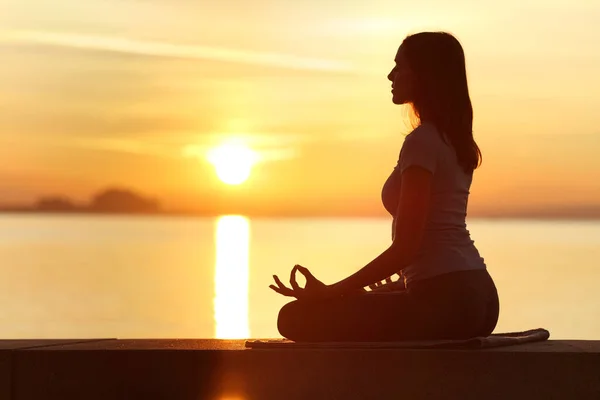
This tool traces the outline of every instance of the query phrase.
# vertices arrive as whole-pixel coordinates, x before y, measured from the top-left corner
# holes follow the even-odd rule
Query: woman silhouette
[[[289,289],[274,275],[276,285],[269,286],[277,292],[298,299],[282,307],[278,319],[278,328],[281,335],[294,341],[382,341],[440,339],[461,339],[489,335],[495,328],[500,313],[497,290],[483,260],[470,237],[466,224],[468,198],[474,170],[481,164],[481,153],[472,135],[473,112],[467,82],[464,52],[456,37],[444,32],[423,32],[406,37],[397,51],[394,67],[387,77],[392,83],[393,104],[410,104],[419,122],[417,127],[406,137],[400,152],[398,163],[383,186],[382,195],[383,205],[393,217],[392,245],[356,273],[332,285],[326,285],[315,278],[307,268],[297,265],[292,269]],[[365,291],[365,287],[373,287],[397,273],[403,277],[405,290],[385,290]],[[307,278],[305,288],[300,287],[295,280],[297,270]]]

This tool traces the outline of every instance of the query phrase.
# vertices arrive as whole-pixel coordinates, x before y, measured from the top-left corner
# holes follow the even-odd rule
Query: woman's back
[[[414,262],[402,270],[407,283],[428,278],[449,272],[478,269],[485,269],[485,264],[473,243],[466,225],[467,204],[473,174],[465,172],[459,164],[454,150],[449,141],[445,140],[433,124],[425,122],[407,136],[401,150],[398,164],[384,185],[382,196],[384,206],[394,217],[394,226],[397,221],[395,215],[400,194],[400,174],[410,166],[418,166],[431,172],[433,176],[431,192],[431,198],[425,230],[418,255]]]

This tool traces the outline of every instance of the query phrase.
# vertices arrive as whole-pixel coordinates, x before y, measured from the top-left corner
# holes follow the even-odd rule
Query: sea
[[[391,220],[386,218],[250,218],[232,214],[213,218],[173,216],[108,216],[44,214],[0,214],[0,339],[60,338],[278,338],[276,320],[279,309],[290,300],[268,289],[275,273],[287,282],[293,264],[305,265],[324,283],[333,283],[360,269],[390,245]],[[481,219],[468,219],[468,228],[498,287],[501,309],[496,332],[510,332],[542,327],[549,330],[553,339],[600,339],[600,221],[571,220]]]

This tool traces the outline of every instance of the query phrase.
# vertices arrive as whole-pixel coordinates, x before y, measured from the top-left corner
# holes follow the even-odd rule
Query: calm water
[[[366,264],[389,244],[390,221],[386,219],[249,219],[240,217],[204,218],[152,218],[15,215],[0,215],[0,338],[53,338],[116,337],[120,338],[209,337],[278,337],[275,324],[278,309],[289,300],[267,289],[273,273],[286,277],[293,264],[299,263],[311,268],[317,277],[328,283],[341,278]],[[540,327],[550,329],[553,338],[600,339],[600,293],[597,289],[600,281],[600,222],[510,221],[470,220],[469,228],[496,281],[501,297],[501,315],[497,331],[509,331]]]

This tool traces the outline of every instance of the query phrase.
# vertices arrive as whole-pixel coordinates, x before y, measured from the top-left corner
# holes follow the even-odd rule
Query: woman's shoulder
[[[431,123],[426,122],[421,124],[411,131],[405,138],[403,147],[419,147],[423,146],[429,148],[436,148],[443,144],[444,142],[440,133],[440,132],[435,125]]]
[[[407,168],[414,165],[419,166],[426,169],[432,173],[435,173],[436,167],[439,157],[442,140],[435,126],[431,124],[422,124],[406,136],[400,152],[399,165],[401,173]]]
[[[418,137],[423,140],[429,139],[430,140],[437,140],[437,139],[441,140],[441,136],[440,132],[436,126],[436,125],[430,122],[423,122],[411,131],[406,137],[408,139],[409,137],[414,139]]]

